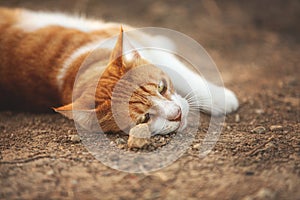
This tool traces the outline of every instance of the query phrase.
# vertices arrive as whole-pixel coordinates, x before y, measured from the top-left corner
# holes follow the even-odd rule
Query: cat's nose
[[[172,116],[170,116],[168,120],[171,121],[181,121],[181,118],[182,112],[180,107],[178,107]]]

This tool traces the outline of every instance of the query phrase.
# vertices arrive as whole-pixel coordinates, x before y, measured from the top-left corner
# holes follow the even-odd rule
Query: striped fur
[[[100,21],[91,21],[74,18],[59,14],[40,13],[19,9],[10,9],[0,8],[0,90],[1,94],[0,105],[16,109],[22,109],[34,111],[46,111],[53,107],[59,107],[54,110],[68,117],[72,117],[69,112],[75,108],[87,113],[81,116],[82,126],[86,128],[91,128],[88,113],[95,111],[102,129],[106,132],[115,132],[133,126],[145,113],[150,112],[152,117],[149,123],[158,124],[167,120],[179,116],[180,107],[173,102],[172,98],[175,93],[170,80],[162,71],[153,66],[144,71],[145,76],[133,75],[130,82],[124,82],[124,91],[117,95],[115,101],[123,105],[127,104],[122,96],[135,81],[145,81],[143,85],[137,85],[138,89],[132,93],[129,102],[130,119],[125,127],[120,127],[115,123],[111,106],[114,87],[127,72],[142,65],[152,65],[145,60],[141,58],[138,52],[134,52],[133,59],[129,61],[122,56],[123,34],[122,31],[114,49],[98,49],[100,56],[93,60],[89,61],[88,66],[92,66],[96,63],[101,65],[98,74],[91,70],[86,70],[82,79],[78,84],[78,93],[72,101],[73,87],[78,70],[91,51],[102,41],[119,33],[120,25],[111,23],[107,24]],[[164,78],[168,84],[168,90],[163,96],[157,92],[157,84]],[[180,124],[180,119],[170,121],[169,129],[162,131],[166,133],[177,129]],[[174,107],[176,111],[163,111],[163,106],[156,106],[157,102],[163,102]],[[102,75],[96,90],[96,95],[89,87],[96,83],[90,80],[98,81],[99,75]],[[158,133],[157,127],[153,126],[152,131]],[[126,25],[127,30],[132,28]],[[95,100],[91,105],[91,99]],[[122,106],[118,109],[123,110]]]
[[[20,108],[28,110],[46,110],[52,107],[58,106],[66,102],[71,102],[70,95],[62,94],[65,92],[70,93],[71,91],[66,89],[66,85],[61,89],[58,87],[57,78],[64,64],[79,48],[88,44],[94,41],[98,41],[117,34],[119,30],[119,25],[108,29],[89,32],[83,32],[74,28],[68,28],[55,24],[47,26],[28,32],[19,27],[22,20],[21,16],[30,11],[16,9],[12,11],[1,7],[0,12],[0,73],[1,77],[0,82],[0,90],[2,94],[1,105],[4,105],[4,102],[8,103],[11,108]],[[82,54],[78,55],[67,67],[67,71],[72,69],[74,75],[85,57],[92,49],[88,49]],[[70,76],[72,72],[68,72],[62,78],[64,83],[70,83],[74,81],[74,77]]]

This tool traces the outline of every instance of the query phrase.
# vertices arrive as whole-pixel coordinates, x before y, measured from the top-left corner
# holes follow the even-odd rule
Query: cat
[[[106,23],[102,21],[73,17],[59,13],[36,12],[23,9],[14,9],[0,8],[0,78],[1,105],[9,106],[13,108],[35,111],[43,111],[51,108],[69,118],[74,118],[84,129],[93,129],[96,125],[91,122],[92,117],[95,113],[103,132],[117,132],[121,130],[130,128],[136,124],[147,123],[152,134],[164,134],[183,129],[187,126],[187,118],[190,108],[189,101],[183,97],[193,90],[197,99],[201,102],[198,109],[213,115],[223,115],[237,110],[239,103],[234,93],[228,89],[220,87],[208,82],[203,78],[189,69],[177,57],[170,55],[166,55],[162,52],[151,54],[153,60],[163,60],[174,67],[173,70],[187,80],[192,88],[188,87],[184,83],[168,73],[166,69],[154,65],[148,60],[144,58],[142,53],[137,50],[132,50],[130,59],[124,56],[124,34],[123,29],[130,30],[135,29],[127,25],[121,25],[117,23]],[[129,117],[128,124],[121,125],[116,123],[112,110],[112,101],[113,91],[117,83],[130,71],[134,69],[139,69],[140,66],[145,66],[140,74],[133,73],[127,81],[123,81],[123,91],[129,91],[134,84],[137,88],[131,95],[129,99]],[[83,72],[82,78],[77,84],[77,93],[74,97],[74,83],[80,67],[89,55],[102,40],[118,35],[115,45],[112,49],[107,48],[97,49],[99,55],[96,60],[89,61],[87,70]],[[117,108],[120,112],[128,102],[121,96],[114,100],[121,105]],[[154,38],[140,36],[145,39],[142,43],[153,42]],[[91,87],[101,77],[96,84],[96,93]],[[71,114],[76,110],[81,111],[76,115]],[[139,81],[143,81],[143,85],[135,85]],[[225,94],[225,99],[220,94]]]

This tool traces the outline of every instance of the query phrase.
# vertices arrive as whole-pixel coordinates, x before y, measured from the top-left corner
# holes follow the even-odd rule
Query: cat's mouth
[[[177,127],[176,131],[181,131],[185,129],[187,125],[187,118],[189,110],[189,106],[186,100],[186,99],[183,98],[179,95],[175,95],[175,98],[174,99],[177,103],[180,108],[180,116],[178,116],[178,121],[180,122],[178,128]]]
[[[178,130],[178,131],[182,131],[187,127],[188,119],[187,121],[189,109],[189,107],[187,106],[183,107],[181,107],[182,110],[180,124]]]
[[[168,120],[171,122],[177,122],[178,124],[178,126],[174,129],[176,130],[172,130],[175,132],[176,131],[182,131],[186,128],[187,124],[187,118],[186,114],[187,115],[184,111],[184,110],[180,112],[177,117],[172,120]]]

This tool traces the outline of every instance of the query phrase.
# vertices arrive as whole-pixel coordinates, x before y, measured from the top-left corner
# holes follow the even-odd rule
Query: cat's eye
[[[137,123],[137,124],[146,123],[150,120],[150,115],[151,114],[147,113],[146,114],[139,118],[138,122]]]
[[[160,81],[157,87],[159,93],[162,95],[167,91],[167,86],[166,79],[165,81],[164,79]]]

